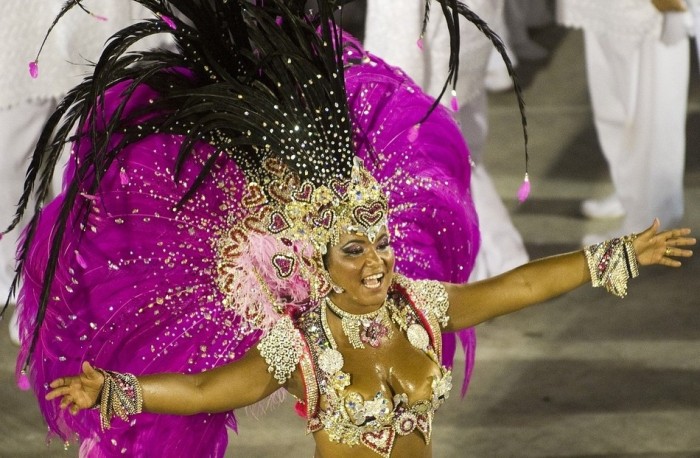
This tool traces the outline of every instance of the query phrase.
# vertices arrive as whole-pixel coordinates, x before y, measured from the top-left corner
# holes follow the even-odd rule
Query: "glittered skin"
[[[216,242],[221,232],[229,226],[231,214],[237,212],[246,178],[233,161],[225,155],[218,159],[209,177],[180,210],[174,207],[213,150],[209,145],[200,144],[175,181],[173,166],[182,139],[171,135],[152,134],[120,151],[97,190],[82,189],[70,218],[45,320],[29,367],[30,380],[50,430],[68,439],[74,432],[86,440],[81,447],[91,456],[134,455],[158,452],[159,456],[223,456],[227,442],[225,423],[233,424],[231,414],[177,416],[142,414],[132,418],[130,428],[116,419],[111,429],[100,435],[98,414],[91,410],[74,417],[58,408],[57,403],[43,401],[48,381],[78,371],[82,360],[115,371],[142,374],[158,372],[199,372],[237,359],[259,340],[259,332],[233,310],[222,307],[223,297],[216,284]],[[348,48],[347,60],[352,63],[345,75],[358,155],[389,196],[389,224],[397,260],[397,270],[409,277],[461,282],[468,279],[478,247],[477,220],[469,192],[470,167],[467,147],[449,112],[440,107],[417,129],[416,124],[423,117],[432,103],[404,74],[355,48]],[[19,297],[22,340],[18,371],[24,361],[39,299],[52,228],[64,193],[44,208],[24,271],[24,284]],[[143,85],[131,96],[128,111],[144,106],[157,94]],[[126,82],[111,88],[105,99],[105,112],[115,109]],[[91,145],[85,141],[75,146],[74,159],[79,161],[91,153]],[[473,359],[473,332],[465,331],[468,363]],[[445,358],[451,358],[455,338],[445,336]],[[74,178],[75,162],[71,161],[64,180]]]

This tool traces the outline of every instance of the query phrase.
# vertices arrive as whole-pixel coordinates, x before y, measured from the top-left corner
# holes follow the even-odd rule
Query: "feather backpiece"
[[[466,145],[450,114],[428,97],[400,71],[367,54],[349,37],[344,37],[333,21],[334,2],[319,2],[316,13],[309,13],[301,1],[244,2],[219,0],[141,1],[155,16],[118,32],[107,44],[92,76],[70,92],[49,121],[37,145],[16,220],[26,209],[33,191],[43,203],[58,156],[67,143],[72,143],[71,159],[65,172],[63,193],[43,208],[39,204],[20,245],[18,270],[24,282],[19,296],[22,346],[18,362],[18,375],[28,375],[50,430],[67,440],[76,435],[82,440],[81,453],[91,456],[136,455],[157,452],[162,456],[222,456],[227,443],[225,425],[236,427],[232,413],[188,417],[142,414],[101,434],[96,411],[88,411],[74,417],[43,400],[48,380],[76,372],[83,360],[114,370],[141,374],[169,371],[196,373],[237,359],[260,339],[261,329],[251,326],[242,310],[226,308],[216,281],[216,240],[244,211],[240,203],[245,185],[258,178],[262,160],[276,156],[301,176],[317,183],[348,175],[353,157],[358,155],[390,194],[390,219],[400,271],[408,276],[458,282],[467,280],[479,244],[477,220],[469,192],[469,159]],[[177,50],[129,51],[141,39],[162,32],[173,36]],[[462,335],[470,371],[474,346],[473,330]],[[67,1],[63,15],[83,2]]]

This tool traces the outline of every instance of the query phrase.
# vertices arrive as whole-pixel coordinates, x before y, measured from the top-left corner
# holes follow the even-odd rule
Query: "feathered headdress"
[[[182,370],[190,370],[196,357],[204,360],[198,370],[240,357],[276,313],[288,313],[287,305],[311,302],[327,288],[317,260],[326,243],[333,242],[338,225],[360,227],[371,235],[387,218],[386,203],[375,181],[359,167],[353,176],[355,152],[370,136],[348,112],[342,35],[333,17],[343,1],[320,1],[312,14],[303,0],[136,0],[154,13],[154,17],[120,30],[108,41],[91,77],[68,93],[46,125],[33,155],[13,227],[17,225],[35,192],[37,206],[20,245],[17,272],[25,272],[26,299],[36,305],[25,327],[19,368],[41,370],[44,378],[58,375],[56,367],[41,367],[45,362],[32,354],[38,348],[63,362],[72,351],[67,342],[78,334],[82,347],[70,364],[89,355],[120,371],[133,357],[145,361],[174,350],[140,337],[139,320],[167,324],[165,334],[187,337],[207,330],[208,323],[241,330],[232,337],[226,334],[220,353],[213,354],[201,343],[183,352]],[[61,197],[42,209],[58,158],[68,142],[75,145]],[[94,429],[87,420],[61,417],[55,406],[41,405],[51,430],[65,432],[64,422],[87,438]],[[470,11],[457,1],[439,0],[453,34],[452,53],[457,54],[459,41],[456,14],[469,15]],[[253,295],[241,313],[213,312],[202,303],[233,304],[239,287]],[[140,51],[135,48],[143,39],[160,33],[172,36],[174,48]],[[75,313],[70,303],[105,301],[100,312]],[[124,356],[101,353],[108,340],[130,345]],[[353,203],[348,190],[357,184],[370,196]],[[43,321],[48,320],[68,336],[42,334]],[[68,0],[54,23],[74,7],[85,8],[81,0]],[[103,291],[78,287],[99,277]],[[66,314],[47,314],[48,306],[60,302]],[[127,320],[119,315],[133,303],[142,303]],[[428,104],[419,116],[424,123],[437,105]],[[188,310],[167,310],[161,306],[172,303],[185,304]],[[240,273],[242,264],[272,267]],[[215,291],[197,280],[214,278],[218,283]],[[157,207],[150,215],[139,214],[139,205]],[[499,39],[482,23],[480,27],[500,47]],[[149,263],[158,256],[163,263],[158,272]],[[41,73],[38,58],[29,67],[33,74]],[[204,208],[209,219],[197,218],[196,208]],[[92,250],[103,243],[115,253]],[[148,364],[146,370],[177,370]],[[299,230],[311,230],[315,235],[301,238]],[[224,334],[217,327],[208,337]],[[156,219],[163,228],[145,223]],[[282,221],[299,211],[303,216]],[[197,323],[185,328],[183,322]]]
[[[66,142],[89,141],[93,149],[76,164],[76,179],[67,184],[66,197],[58,219],[44,278],[52,279],[66,223],[79,194],[93,194],[120,151],[150,134],[165,133],[184,136],[173,174],[177,177],[196,143],[203,142],[215,147],[202,168],[181,195],[177,206],[191,197],[221,155],[229,155],[251,181],[260,181],[265,159],[277,158],[303,182],[316,186],[349,179],[354,157],[353,134],[345,92],[341,34],[333,15],[346,1],[319,1],[315,14],[306,9],[305,0],[232,1],[220,0],[136,0],[153,12],[156,18],[139,22],[116,33],[107,43],[91,77],[68,93],[48,122],[35,148],[16,216],[7,232],[18,224],[28,205],[35,186],[37,215],[46,199],[56,164]],[[492,40],[512,74],[512,67],[498,36],[462,3],[454,0],[438,0],[452,35],[450,69],[444,88],[456,84],[459,43],[459,15],[465,16]],[[163,33],[171,35],[177,50],[130,51],[143,38]],[[129,111],[131,94],[145,84],[157,93],[148,106]],[[107,115],[101,104],[107,89],[125,81],[121,103]],[[34,232],[36,216],[30,223],[19,251],[17,272],[21,272]],[[46,282],[35,326],[41,326],[52,281]],[[48,31],[74,6],[89,12],[81,0],[68,0]],[[32,77],[39,73],[39,57],[29,64]],[[431,3],[427,0],[424,24],[428,21]],[[521,112],[524,103],[516,86]],[[525,116],[522,123],[527,143]],[[71,135],[76,126],[81,126],[77,134]],[[437,106],[437,100],[423,119]]]
[[[268,158],[278,159],[301,181],[317,186],[335,179],[349,179],[354,155],[342,70],[341,33],[333,18],[334,2],[320,2],[316,14],[309,13],[303,1],[270,1],[260,2],[209,0],[138,0],[155,14],[156,19],[147,20],[118,31],[107,44],[91,77],[70,92],[49,120],[35,149],[13,227],[18,223],[28,204],[36,181],[37,214],[48,193],[52,173],[66,142],[88,141],[93,147],[76,166],[76,178],[67,184],[66,195],[53,237],[51,259],[46,268],[46,278],[52,278],[66,222],[79,194],[93,194],[120,151],[150,134],[161,133],[180,135],[184,138],[174,172],[176,177],[197,143],[203,142],[214,148],[200,172],[183,192],[176,205],[180,205],[192,196],[221,155],[229,155],[251,182],[264,180],[262,163]],[[128,51],[142,39],[162,32],[172,35],[177,50]],[[145,85],[157,93],[149,106],[129,111],[130,99],[135,90]],[[127,82],[120,104],[108,114],[102,106],[104,94],[110,87]],[[21,272],[27,249],[33,241],[34,218],[30,223],[20,251],[17,269]],[[66,3],[53,25],[73,7],[84,8],[80,0],[73,0]],[[50,290],[48,280],[36,324],[40,326]],[[31,66],[33,73],[38,71],[38,57]],[[82,126],[76,135],[70,135],[75,126]]]

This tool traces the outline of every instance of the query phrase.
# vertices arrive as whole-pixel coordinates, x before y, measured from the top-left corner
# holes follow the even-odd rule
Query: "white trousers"
[[[478,217],[481,236],[481,246],[469,280],[473,281],[493,276],[529,261],[528,255],[521,236],[515,227],[492,181],[483,165],[483,157],[488,131],[488,108],[484,80],[486,64],[491,53],[489,43],[484,41],[483,50],[479,40],[485,40],[472,24],[463,25],[463,41],[458,92],[461,107],[455,116],[467,141],[472,158],[478,165],[472,169],[471,190]],[[421,2],[404,2],[400,0],[370,0],[368,4],[365,37],[365,45],[368,51],[375,53],[392,65],[398,65],[425,90],[434,96],[442,86],[448,63],[449,35],[445,26],[429,29],[424,50],[420,52],[415,44],[421,26],[423,6]],[[490,22],[499,22],[498,29],[504,29],[502,1],[486,0],[468,0],[467,4]],[[440,11],[433,11],[433,21],[440,20]],[[394,24],[398,21],[403,25],[397,29]]]
[[[665,227],[677,224],[683,216],[683,181],[685,154],[685,132],[689,70],[689,40],[685,38],[670,46],[661,43],[658,38],[646,37],[640,41],[622,39],[586,30],[584,34],[588,80],[595,125],[602,150],[607,161],[615,190],[627,214],[621,232],[639,231],[651,224],[653,218],[658,216]]]
[[[56,101],[51,100],[40,102],[29,102],[20,104],[11,108],[0,110],[0,181],[4,190],[0,193],[0,224],[4,230],[12,220],[16,210],[16,206],[22,192],[26,169],[32,152],[41,131],[48,117],[56,107]],[[9,288],[14,277],[16,246],[17,238],[22,228],[18,227],[0,240],[0,304],[4,304],[9,292]],[[54,176],[54,192],[59,189],[61,170],[57,169]]]

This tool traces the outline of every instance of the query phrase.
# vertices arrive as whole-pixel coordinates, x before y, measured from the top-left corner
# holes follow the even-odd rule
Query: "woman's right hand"
[[[69,408],[71,413],[74,415],[81,410],[93,407],[97,402],[100,396],[104,382],[104,377],[102,373],[91,366],[89,362],[85,361],[82,366],[83,373],[73,377],[63,377],[52,381],[49,386],[53,389],[45,396],[46,400],[50,400],[61,397],[61,401],[60,405],[61,409]]]
[[[659,232],[660,222],[656,217],[651,226],[641,233],[634,237],[633,243],[638,263],[643,266],[657,264],[669,267],[681,267],[681,262],[674,258],[688,258],[692,256],[693,252],[686,248],[696,244],[696,239],[689,236],[692,231],[688,228],[675,229]]]

